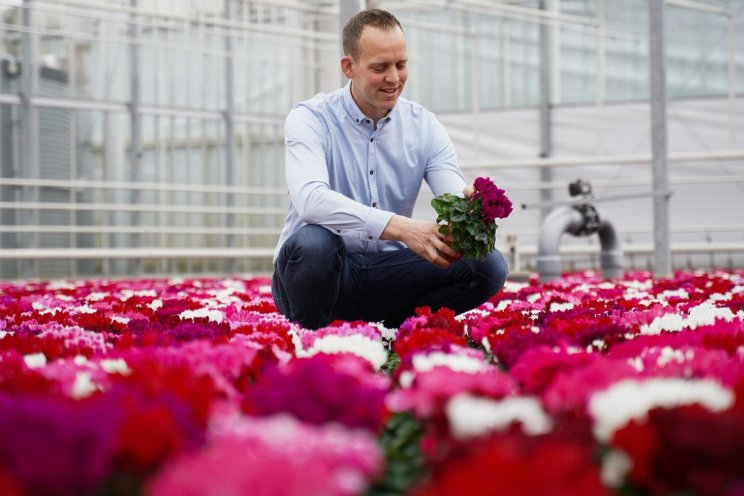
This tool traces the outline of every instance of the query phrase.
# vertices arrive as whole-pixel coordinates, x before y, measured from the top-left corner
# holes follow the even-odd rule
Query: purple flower
[[[31,396],[16,396],[10,397],[0,394],[0,466],[4,466],[25,488],[29,494],[60,495],[92,495],[112,470],[112,457],[114,446],[114,437],[119,416],[114,404],[104,398],[98,397],[79,402],[58,398]]]

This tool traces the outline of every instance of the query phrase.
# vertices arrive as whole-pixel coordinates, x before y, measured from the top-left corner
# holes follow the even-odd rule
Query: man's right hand
[[[462,257],[462,253],[453,249],[450,245],[452,238],[438,232],[439,225],[433,222],[413,219],[395,214],[388,223],[383,232],[380,239],[401,241],[411,250],[438,267],[445,268]]]

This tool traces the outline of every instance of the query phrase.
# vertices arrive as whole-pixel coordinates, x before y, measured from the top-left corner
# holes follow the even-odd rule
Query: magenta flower
[[[475,179],[473,186],[475,190],[474,197],[480,199],[482,203],[483,216],[486,223],[492,222],[497,218],[506,218],[512,213],[512,203],[506,195],[504,190],[497,187],[489,178],[483,177],[479,177]]]
[[[337,422],[350,427],[356,427],[377,431],[382,425],[387,415],[384,400],[389,382],[387,378],[375,374],[367,361],[354,355],[319,354],[308,358],[297,359],[283,366],[276,366],[264,372],[246,391],[245,411],[254,415],[265,416],[281,413],[288,413],[307,423],[318,424]]]
[[[116,427],[120,416],[114,403],[97,397],[81,403],[55,398],[22,395],[10,396],[0,393],[0,464],[21,483],[29,495],[92,495],[112,470],[112,458],[115,445]]]

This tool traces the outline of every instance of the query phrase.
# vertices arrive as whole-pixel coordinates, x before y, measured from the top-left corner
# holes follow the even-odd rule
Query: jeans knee
[[[476,284],[481,286],[482,290],[489,298],[499,292],[505,284],[508,273],[508,266],[506,260],[498,250],[495,250],[488,255],[486,259],[478,263],[475,270],[476,276]]]
[[[314,268],[321,272],[327,272],[340,263],[342,257],[343,243],[340,237],[335,235],[328,230],[318,225],[305,225],[286,241],[285,251],[288,259],[295,263],[300,263],[310,269]]]

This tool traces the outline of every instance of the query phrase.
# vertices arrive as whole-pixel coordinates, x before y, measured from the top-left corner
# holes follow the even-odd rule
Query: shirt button
[[[342,231],[339,229],[337,229],[336,232],[339,233]]]
[[[369,240],[373,240],[373,237],[371,236],[368,237]]]
[[[372,207],[376,207],[377,205],[376,201],[375,203],[374,201],[372,204]]]
[[[369,121],[371,120],[367,119],[364,121],[368,124],[371,122]]]
[[[374,170],[370,170],[370,175],[373,175],[374,174]]]
[[[373,142],[374,140],[374,138],[370,138],[370,142]]]

